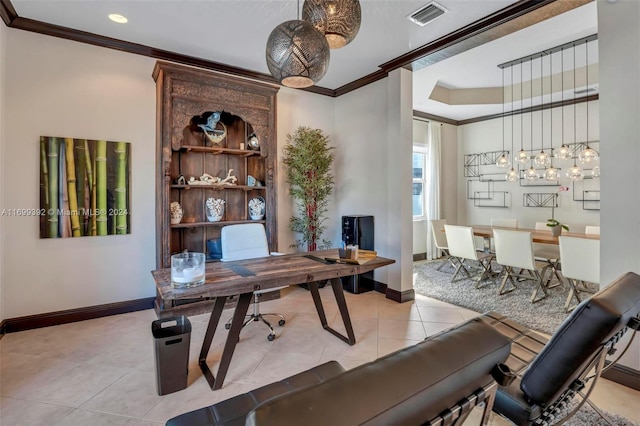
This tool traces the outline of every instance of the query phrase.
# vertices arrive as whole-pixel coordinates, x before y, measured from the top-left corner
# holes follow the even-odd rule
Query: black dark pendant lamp
[[[323,78],[328,69],[330,60],[330,51],[328,42],[323,33],[318,30],[313,24],[304,20],[291,20],[278,25],[271,33],[268,39],[266,47],[266,60],[268,68],[271,74],[277,81],[285,86],[295,88],[305,88],[313,85]]]
[[[359,30],[361,22],[361,8],[358,0],[305,0],[302,12],[302,19],[311,23],[321,32],[324,34],[331,49],[337,49],[343,47],[351,42],[356,36]]]

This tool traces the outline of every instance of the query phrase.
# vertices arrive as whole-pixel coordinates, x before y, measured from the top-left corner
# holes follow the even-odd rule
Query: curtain
[[[426,176],[426,204],[427,220],[435,220],[440,219],[440,186],[441,142],[441,123],[430,121],[429,123]],[[438,259],[441,255],[440,250],[437,249],[434,240],[430,223],[427,223],[427,260]]]

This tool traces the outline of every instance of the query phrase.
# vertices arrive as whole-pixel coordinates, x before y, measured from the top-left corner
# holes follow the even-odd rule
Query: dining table
[[[524,228],[517,228],[501,227],[486,225],[471,225],[474,235],[483,238],[485,251],[488,251],[490,246],[490,241],[493,236],[493,229],[503,229],[530,232],[534,243],[541,243],[546,244],[559,245],[559,240],[557,236],[552,235],[552,231]],[[596,234],[589,234],[577,232],[571,232],[562,230],[561,236],[564,236],[600,240],[600,235]]]

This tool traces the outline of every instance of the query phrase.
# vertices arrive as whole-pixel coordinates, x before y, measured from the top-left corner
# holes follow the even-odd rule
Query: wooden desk
[[[170,283],[171,273],[170,268],[161,269],[152,271],[158,292],[163,299],[173,300],[215,297],[215,303],[211,314],[199,357],[199,365],[210,386],[214,390],[221,388],[229,366],[254,290],[263,290],[288,285],[307,284],[310,291],[323,328],[350,345],[356,342],[344,295],[340,277],[365,273],[380,267],[394,263],[394,260],[378,257],[362,265],[333,263],[326,262],[323,257],[338,256],[337,249],[305,253],[301,253],[229,262],[217,262],[207,263],[205,283],[200,286],[183,289],[173,288]],[[238,296],[238,300],[224,347],[216,378],[207,365],[206,360],[213,338],[227,300],[229,296]],[[348,336],[342,335],[328,326],[317,282],[329,279]]]
[[[546,231],[533,229],[519,228],[495,227],[487,225],[471,225],[473,229],[474,235],[489,239],[493,237],[493,229],[503,229],[532,232],[532,239],[534,243],[541,243],[559,245],[558,237],[553,236],[550,231]],[[563,231],[561,235],[564,236],[592,239],[600,240],[600,236],[595,234],[588,234]]]

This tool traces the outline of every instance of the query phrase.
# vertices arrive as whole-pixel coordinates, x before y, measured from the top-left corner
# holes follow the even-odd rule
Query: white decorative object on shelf
[[[209,185],[213,186],[218,185],[236,185],[237,177],[233,175],[233,169],[229,169],[227,176],[223,179],[209,175],[210,174],[205,173],[198,179],[192,176],[187,182],[190,185]]]
[[[262,220],[264,217],[266,204],[264,198],[259,196],[250,200],[248,204],[249,210],[249,215],[252,220]]]
[[[216,222],[222,220],[224,213],[224,207],[225,201],[221,199],[211,197],[206,200],[205,204],[207,220],[211,222]]]
[[[181,205],[177,202],[175,201],[170,203],[170,223],[173,224],[178,224],[181,222],[183,215],[183,211]]]

